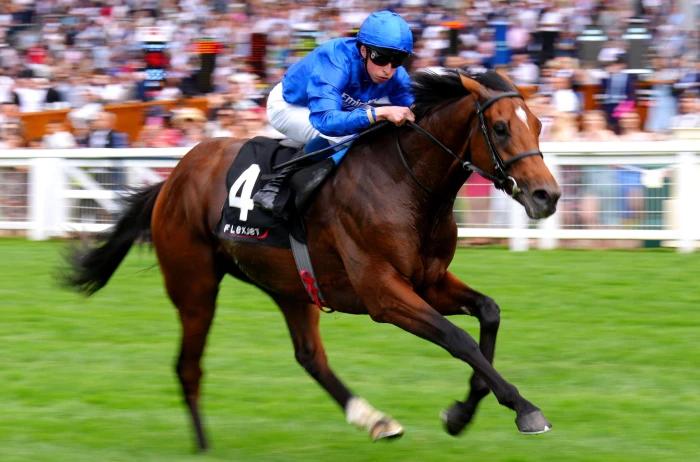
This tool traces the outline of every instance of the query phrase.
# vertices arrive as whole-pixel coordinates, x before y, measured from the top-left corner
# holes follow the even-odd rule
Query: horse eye
[[[502,137],[507,136],[508,132],[508,131],[507,127],[505,123],[501,121],[499,121],[494,123],[493,128],[495,134]]]

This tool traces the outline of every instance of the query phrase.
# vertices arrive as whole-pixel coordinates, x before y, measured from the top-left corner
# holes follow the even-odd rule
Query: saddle
[[[301,216],[311,202],[314,194],[333,170],[334,164],[330,158],[304,166],[292,175],[288,183],[280,190],[279,199],[288,204],[286,208],[287,214],[284,218],[277,218],[265,211],[255,207],[252,197],[265,183],[276,175],[274,167],[304,154],[302,148],[288,140],[278,140],[259,136],[251,139],[242,146],[238,155],[227,172],[226,181],[228,196],[222,207],[221,218],[217,227],[217,234],[223,239],[246,242],[285,248],[290,248],[290,233],[298,242],[306,243],[305,229]]]

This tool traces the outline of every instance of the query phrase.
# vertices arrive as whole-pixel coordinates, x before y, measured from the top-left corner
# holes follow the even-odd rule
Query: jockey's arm
[[[401,106],[384,106],[375,108],[375,112],[377,117],[377,121],[386,120],[400,126],[407,121],[415,122],[415,117],[410,108]]]
[[[342,111],[342,93],[339,89],[345,86],[348,76],[342,69],[329,64],[322,72],[315,73],[310,76],[308,89],[310,116],[310,123],[321,133],[328,136],[344,136],[357,133],[367,128],[373,123],[384,120],[400,125],[409,120],[414,121],[414,116],[409,107],[413,102],[413,96],[410,90],[410,79],[404,69],[401,68],[394,84],[389,93],[389,99],[397,106],[387,106],[370,109],[362,107],[349,111]]]
[[[309,102],[310,116],[309,118],[312,125],[321,133],[328,136],[343,136],[355,134],[370,126],[372,122],[370,119],[371,116],[366,109],[361,107],[350,111],[343,111],[340,93],[334,88],[330,86],[326,90],[326,97],[318,97],[310,98]],[[333,92],[337,93],[337,98],[330,96]]]
[[[355,134],[370,126],[372,123],[385,120],[400,126],[407,121],[414,121],[415,117],[410,108],[401,106],[381,106],[374,108],[374,112],[366,108],[358,108],[351,111],[343,111],[340,109],[330,109],[323,111],[311,111],[310,120],[313,126],[323,134],[329,136],[343,136]]]

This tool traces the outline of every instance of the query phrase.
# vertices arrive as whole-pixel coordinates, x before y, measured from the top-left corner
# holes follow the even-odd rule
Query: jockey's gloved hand
[[[382,106],[375,109],[377,120],[386,120],[400,126],[404,124],[407,121],[415,122],[415,116],[409,107],[395,106]]]

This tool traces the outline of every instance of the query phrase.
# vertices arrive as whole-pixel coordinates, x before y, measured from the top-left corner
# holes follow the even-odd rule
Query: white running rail
[[[555,248],[569,240],[653,243],[657,245],[673,246],[684,252],[692,251],[700,245],[700,211],[695,203],[700,196],[700,139],[650,142],[595,142],[541,143],[545,160],[562,187],[563,194],[556,214],[540,223],[528,220],[521,206],[485,182],[473,177],[462,189],[454,206],[459,238],[474,240],[508,239],[511,250],[525,250],[534,245],[540,248]],[[154,183],[165,178],[189,148],[161,148],[157,149],[82,149],[60,150],[23,149],[0,150],[0,232],[24,234],[35,240],[66,236],[73,233],[105,231],[119,213],[119,195],[125,188]]]

